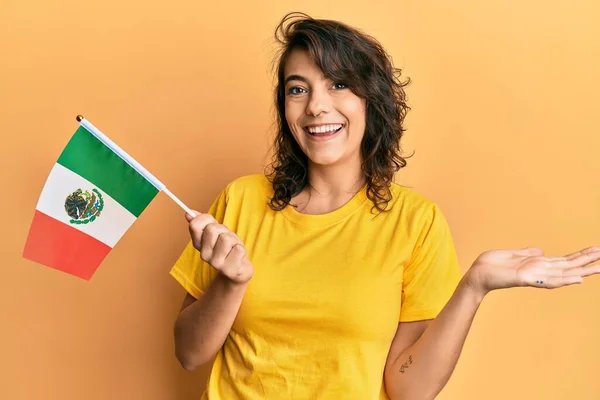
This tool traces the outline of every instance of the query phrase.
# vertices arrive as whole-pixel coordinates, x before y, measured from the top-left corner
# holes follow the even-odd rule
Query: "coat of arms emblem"
[[[86,224],[93,221],[98,217],[99,217],[104,206],[104,202],[101,193],[96,189],[92,189],[91,193],[86,190],[78,189],[66,197],[64,206],[66,213],[71,217],[70,224]]]

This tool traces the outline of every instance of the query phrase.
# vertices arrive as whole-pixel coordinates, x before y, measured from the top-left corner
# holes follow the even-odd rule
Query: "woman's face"
[[[333,82],[325,78],[322,72],[313,61],[307,51],[296,49],[290,55],[284,68],[285,96],[285,114],[286,120],[297,142],[312,163],[320,165],[330,165],[351,162],[361,163],[360,147],[365,130],[366,120],[366,102],[356,95],[341,82]]]

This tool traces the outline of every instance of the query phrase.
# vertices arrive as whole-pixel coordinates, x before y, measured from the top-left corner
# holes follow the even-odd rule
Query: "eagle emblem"
[[[64,206],[67,214],[69,215],[71,224],[86,224],[94,221],[98,217],[99,217],[104,206],[104,202],[101,193],[96,189],[92,189],[91,193],[86,190],[78,189],[67,196]]]

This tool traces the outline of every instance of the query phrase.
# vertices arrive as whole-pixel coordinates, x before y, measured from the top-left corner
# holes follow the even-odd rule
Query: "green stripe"
[[[57,162],[86,179],[105,192],[133,214],[138,217],[157,194],[158,190],[147,180],[109,148],[84,128],[80,126],[75,133],[61,154]]]

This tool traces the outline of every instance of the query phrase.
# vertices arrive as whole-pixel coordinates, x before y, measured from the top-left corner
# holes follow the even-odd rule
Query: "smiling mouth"
[[[344,124],[327,124],[325,125],[313,126],[309,126],[304,128],[306,132],[312,136],[328,136],[333,135],[340,131],[344,126]]]

